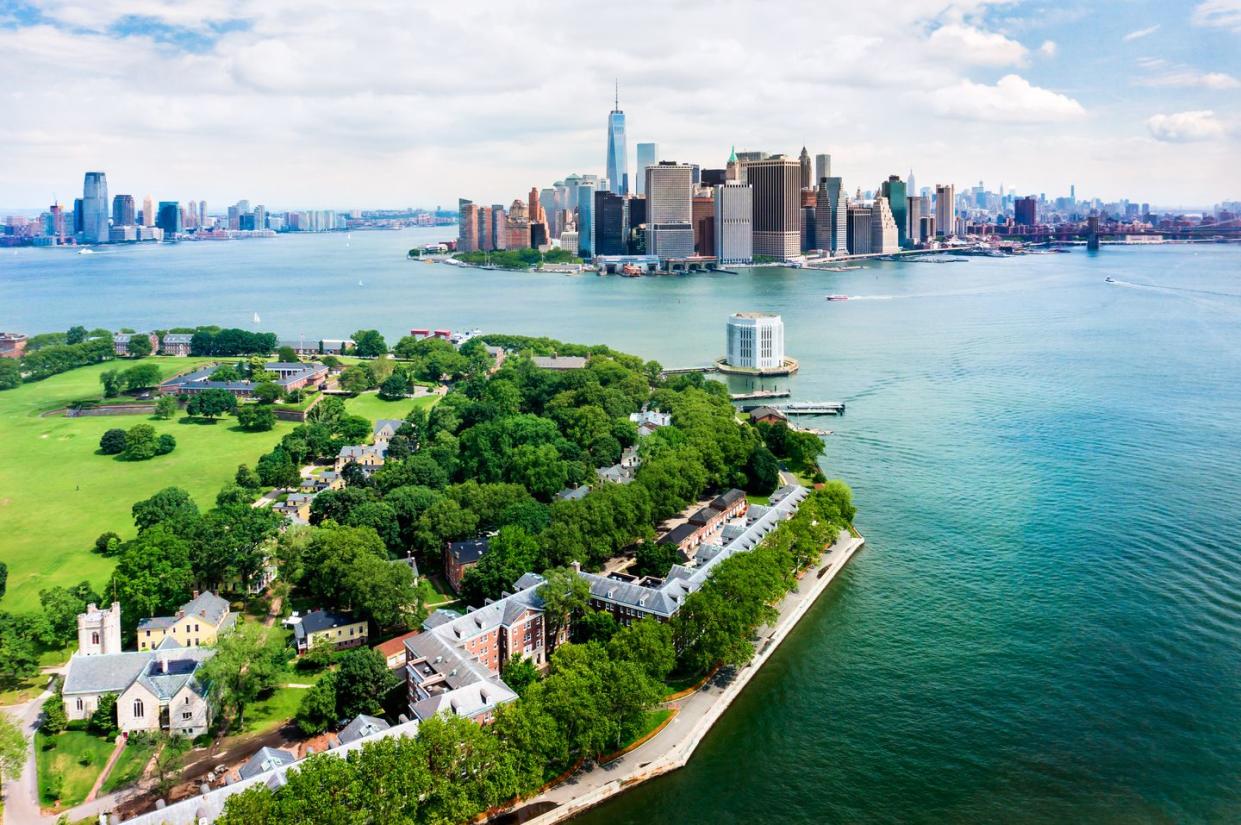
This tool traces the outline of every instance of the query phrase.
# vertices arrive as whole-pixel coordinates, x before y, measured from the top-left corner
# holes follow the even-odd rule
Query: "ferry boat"
[[[849,296],[841,294],[834,294],[826,296],[826,300],[830,302],[847,301]]]

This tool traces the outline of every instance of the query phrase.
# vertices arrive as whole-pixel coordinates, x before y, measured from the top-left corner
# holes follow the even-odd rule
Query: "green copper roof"
[[[736,163],[737,161],[735,150],[735,146],[731,147],[730,155],[728,161],[730,163]]]

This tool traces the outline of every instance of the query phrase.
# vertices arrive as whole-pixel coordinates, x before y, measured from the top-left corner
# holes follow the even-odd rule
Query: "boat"
[[[1107,276],[1106,278],[1105,276],[1105,282],[1108,283],[1115,283],[1115,279],[1111,276]]]
[[[360,287],[364,285],[362,280],[359,280],[358,282],[358,286]]]
[[[826,300],[830,302],[834,302],[847,301],[849,296],[841,294],[834,294],[826,296]]]
[[[258,313],[256,311],[253,315],[253,323],[257,324],[261,323],[261,319]]]
[[[626,264],[622,266],[621,274],[626,277],[640,277],[643,273],[642,267],[632,264]]]
[[[94,250],[89,248],[84,248],[78,250],[77,254],[82,255],[90,254],[94,254]]]

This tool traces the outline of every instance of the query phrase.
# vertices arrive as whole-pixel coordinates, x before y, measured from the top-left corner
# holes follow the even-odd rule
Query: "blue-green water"
[[[789,351],[803,366],[791,383],[796,399],[847,401],[847,417],[827,420],[827,471],[853,484],[868,544],[709,736],[688,767],[584,816],[582,823],[1241,822],[1241,247],[1121,249],[951,264],[878,264],[850,273],[773,270],[687,278],[631,279],[508,274],[404,262],[403,249],[444,232],[422,231],[109,250],[87,257],[48,249],[0,253],[0,328],[39,331],[76,323],[143,328],[204,321],[249,326],[254,312],[284,337],[339,337],[375,325],[392,339],[411,326],[475,327],[606,343],[678,366],[706,362],[722,351],[724,317],[734,310],[772,310],[784,314]],[[828,292],[855,296],[844,304],[823,301]]]

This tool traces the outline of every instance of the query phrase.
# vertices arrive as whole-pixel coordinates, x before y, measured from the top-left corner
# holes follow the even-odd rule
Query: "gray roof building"
[[[587,365],[587,358],[582,356],[554,356],[532,356],[531,361],[539,368],[557,371],[584,369]]]
[[[290,765],[296,761],[296,757],[291,752],[264,746],[258,751],[237,770],[241,780],[250,779],[278,767]]]
[[[346,744],[367,737],[391,727],[385,720],[372,716],[360,714],[351,721],[338,733],[337,737],[339,744]]]

